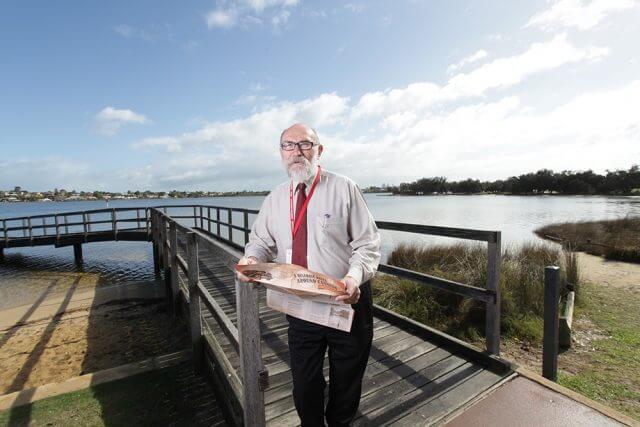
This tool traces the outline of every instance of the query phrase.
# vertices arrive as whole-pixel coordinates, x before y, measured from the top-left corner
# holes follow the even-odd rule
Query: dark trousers
[[[324,390],[326,385],[323,373],[324,354],[328,347],[329,363],[329,399],[326,408],[326,418],[329,426],[348,426],[355,416],[360,400],[362,381],[371,347],[373,332],[372,303],[370,282],[360,285],[361,296],[357,304],[352,305],[355,311],[351,331],[347,332],[315,324],[288,315],[289,327],[288,334],[293,382],[293,394],[295,405],[303,427],[324,426],[325,411],[324,402]]]

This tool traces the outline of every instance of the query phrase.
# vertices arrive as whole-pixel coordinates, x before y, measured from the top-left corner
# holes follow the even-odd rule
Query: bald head
[[[286,141],[293,142],[298,142],[306,140],[319,144],[319,138],[315,130],[309,126],[305,124],[301,123],[296,123],[291,126],[283,131],[280,138],[280,142]]]

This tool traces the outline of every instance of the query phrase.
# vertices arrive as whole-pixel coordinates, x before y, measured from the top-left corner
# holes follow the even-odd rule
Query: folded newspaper
[[[261,263],[259,264],[237,265],[236,270],[245,276],[267,287],[267,305],[276,310],[301,319],[318,324],[349,332],[353,321],[354,311],[351,306],[335,300],[336,296],[347,294],[345,283],[320,273],[314,272],[302,267],[290,264]]]

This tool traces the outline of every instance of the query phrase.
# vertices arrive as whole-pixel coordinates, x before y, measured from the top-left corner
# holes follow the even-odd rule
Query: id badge
[[[292,262],[292,249],[290,248],[289,247],[286,251],[286,264],[291,264]]]

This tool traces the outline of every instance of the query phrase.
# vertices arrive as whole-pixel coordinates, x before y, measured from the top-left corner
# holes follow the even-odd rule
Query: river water
[[[566,196],[506,196],[500,195],[448,196],[398,196],[367,194],[365,198],[374,218],[378,220],[501,231],[503,246],[516,245],[528,242],[542,242],[532,231],[538,227],[553,222],[598,220],[640,215],[640,197]],[[33,278],[46,272],[59,272],[75,271],[96,276],[97,283],[117,283],[135,280],[150,280],[154,278],[150,244],[141,242],[103,242],[83,245],[84,264],[79,270],[73,264],[73,252],[71,247],[60,248],[44,247],[6,249],[4,262],[0,263],[0,302],[11,287],[15,290],[24,287],[25,282],[39,283]],[[103,201],[0,203],[0,218],[106,208],[107,204]],[[192,199],[114,200],[109,202],[108,207],[122,207],[197,204],[255,209],[260,209],[264,196],[248,197],[225,197]],[[382,231],[383,255],[388,254],[399,242],[416,242],[424,244],[457,242],[456,239],[412,235],[407,233]],[[234,216],[234,223],[241,223]]]

